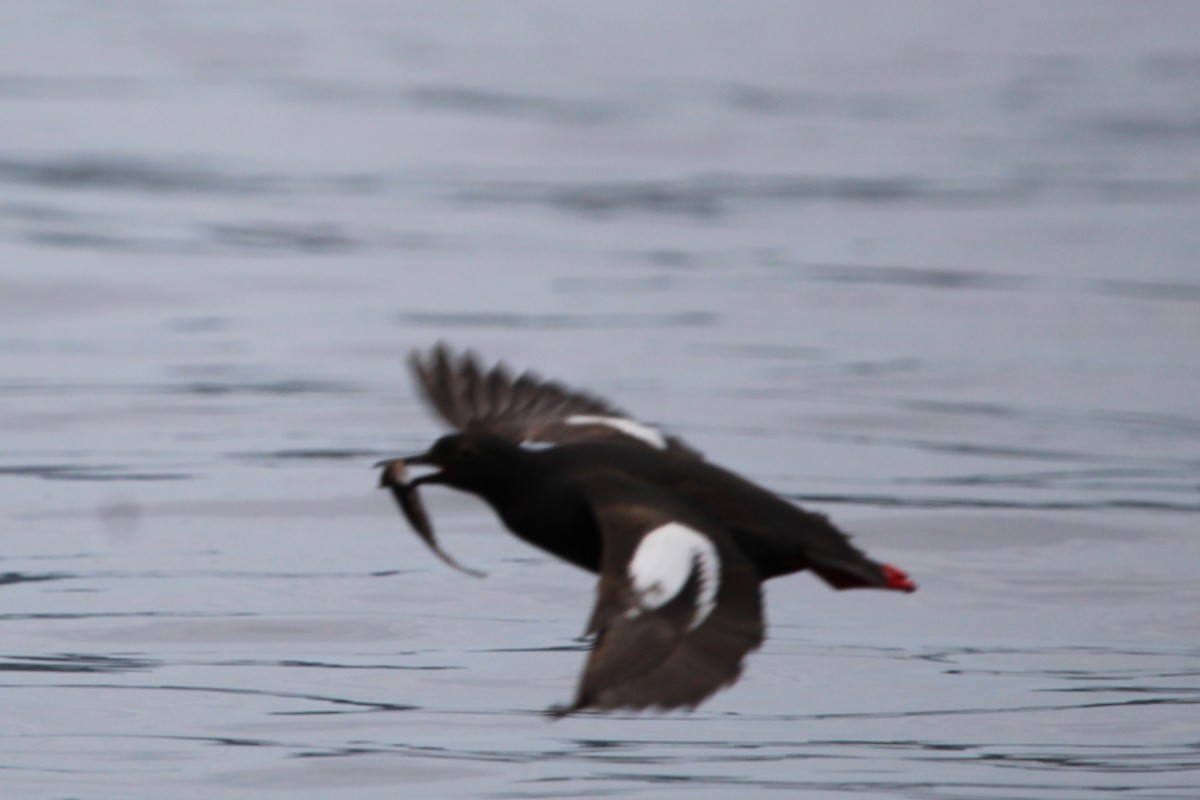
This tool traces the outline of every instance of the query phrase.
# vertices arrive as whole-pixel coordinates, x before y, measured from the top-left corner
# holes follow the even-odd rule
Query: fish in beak
[[[416,488],[422,483],[435,483],[439,481],[440,470],[411,479],[408,478],[409,465],[422,465],[435,466],[426,454],[382,461],[373,466],[382,469],[379,486],[390,490],[405,518],[413,529],[432,551],[436,555],[449,566],[475,577],[484,577],[486,573],[463,566],[441,548],[436,539],[431,521]]]

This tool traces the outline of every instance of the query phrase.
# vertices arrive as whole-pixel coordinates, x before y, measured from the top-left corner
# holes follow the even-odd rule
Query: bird
[[[479,496],[493,509],[505,527],[523,541],[598,576],[594,603],[584,636],[592,643],[572,700],[547,710],[554,718],[584,712],[691,709],[740,678],[745,657],[765,639],[762,583],[807,569],[835,589],[874,588],[912,592],[917,586],[902,569],[870,559],[827,516],[805,509],[708,459],[684,440],[634,418],[606,400],[527,370],[516,375],[501,361],[489,367],[471,350],[458,352],[441,341],[427,351],[412,350],[407,361],[421,396],[453,432],[438,438],[426,452],[379,462],[381,487],[390,490],[407,521],[437,556],[455,568],[475,574],[440,549],[418,488],[437,484]]]

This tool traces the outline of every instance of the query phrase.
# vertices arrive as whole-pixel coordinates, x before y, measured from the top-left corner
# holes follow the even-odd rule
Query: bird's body
[[[574,702],[563,710],[693,706],[740,675],[742,657],[761,643],[763,636],[760,584],[764,580],[809,568],[835,588],[874,587],[910,591],[916,588],[902,571],[869,559],[823,515],[806,511],[738,475],[706,461],[692,448],[632,419],[601,400],[525,374],[514,379],[500,366],[483,371],[470,354],[458,358],[441,346],[424,359],[415,355],[411,361],[420,386],[435,409],[460,432],[440,438],[426,454],[389,463],[381,483],[392,489],[413,526],[442,557],[415,489],[421,483],[441,483],[478,495],[492,507],[508,529],[522,539],[574,565],[599,574],[596,604],[587,630],[597,638]],[[404,467],[413,463],[434,466],[436,473],[408,481]]]
[[[724,526],[764,580],[813,567],[837,587],[873,584],[872,563],[862,563],[863,557],[824,516],[808,512],[719,466],[669,453],[659,453],[631,443],[585,442],[531,451],[498,439],[489,442],[511,465],[505,477],[471,490],[490,504],[510,531],[529,543],[593,573],[600,569],[601,534],[590,514],[584,487],[601,476],[613,475],[659,488]],[[467,439],[482,440],[487,434],[466,434]]]

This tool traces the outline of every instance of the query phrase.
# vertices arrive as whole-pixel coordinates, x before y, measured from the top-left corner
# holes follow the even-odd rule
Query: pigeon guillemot
[[[465,570],[440,549],[416,488],[423,484],[443,484],[482,497],[517,537],[599,576],[596,600],[586,633],[595,638],[573,702],[552,712],[560,715],[591,708],[595,710],[693,707],[740,676],[743,656],[760,646],[764,636],[761,582],[807,568],[835,588],[881,588],[911,592],[917,587],[902,570],[870,559],[824,516],[802,509],[738,475],[709,463],[685,442],[638,421],[605,401],[526,372],[514,377],[501,363],[485,370],[470,351],[457,355],[441,343],[426,355],[414,351],[408,362],[429,405],[457,432],[440,438],[423,454],[382,462],[381,486],[391,490],[408,521],[440,558]],[[434,469],[415,479],[407,475],[411,464]]]

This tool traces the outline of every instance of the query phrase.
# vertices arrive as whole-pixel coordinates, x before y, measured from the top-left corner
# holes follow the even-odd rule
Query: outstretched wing
[[[605,441],[631,443],[698,458],[700,454],[681,441],[637,420],[604,400],[528,372],[513,376],[502,363],[485,369],[471,351],[457,354],[442,342],[426,354],[415,351],[410,354],[409,364],[422,392],[434,410],[453,428],[462,432],[485,432],[519,443],[564,444],[587,441]]]
[[[728,542],[723,532],[652,487],[614,478],[598,482],[588,490],[605,545],[596,601],[587,632],[595,635],[595,643],[582,674],[574,702],[553,712],[560,716],[586,709],[693,708],[718,690],[735,682],[741,673],[743,657],[761,644],[764,634],[760,579],[750,562]]]

